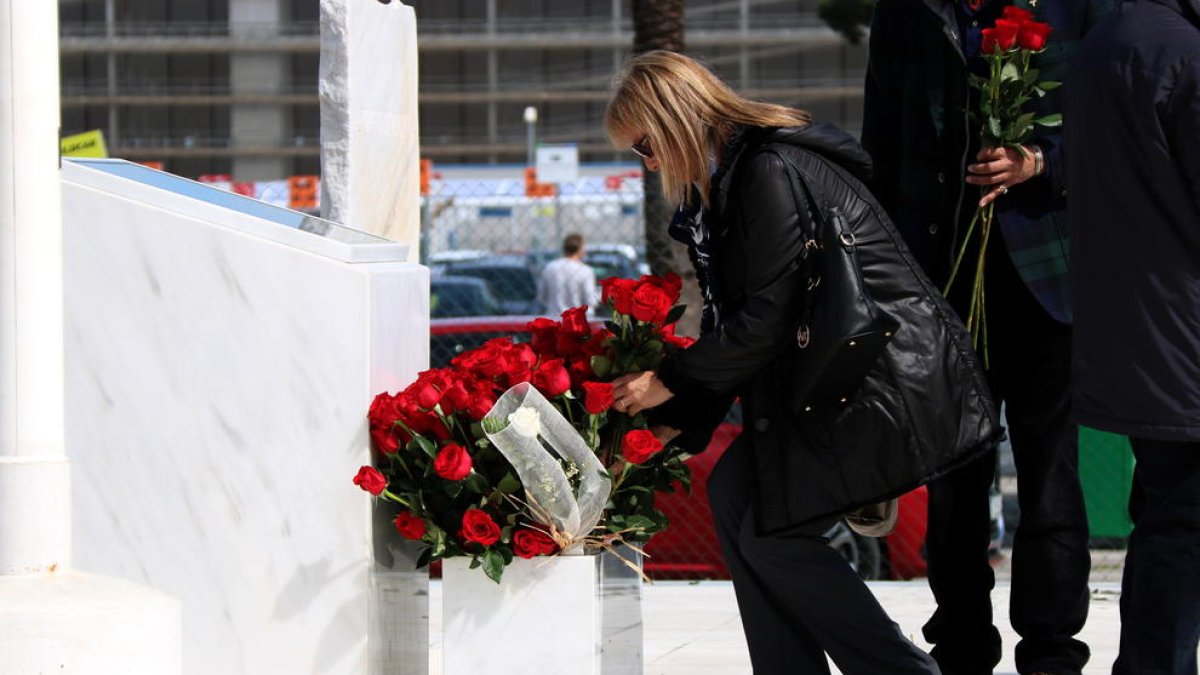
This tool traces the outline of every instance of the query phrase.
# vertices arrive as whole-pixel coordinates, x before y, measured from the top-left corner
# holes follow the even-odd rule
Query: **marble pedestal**
[[[643,671],[641,604],[641,578],[610,554],[515,559],[506,569],[500,585],[485,576],[481,569],[469,569],[469,558],[454,558],[443,561],[443,675],[474,675],[485,672],[530,675],[640,675]]]

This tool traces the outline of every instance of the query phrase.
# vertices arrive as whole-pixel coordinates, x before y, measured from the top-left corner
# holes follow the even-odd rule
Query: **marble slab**
[[[419,205],[419,151],[417,89],[418,67],[416,20],[413,8],[396,1],[388,4],[358,0],[321,0],[321,57],[319,79],[322,150],[322,215],[337,222],[353,222],[361,229],[409,245],[410,252],[418,251],[420,228]]]
[[[142,582],[180,598],[183,607],[185,672],[190,675],[287,673],[354,674],[381,672],[425,673],[427,596],[424,576],[412,573],[413,552],[378,529],[370,498],[350,483],[357,467],[370,461],[365,414],[373,394],[409,380],[428,363],[428,273],[414,264],[357,256],[262,236],[263,222],[243,214],[216,215],[211,207],[195,208],[167,191],[66,178],[63,185],[66,307],[67,449],[74,471],[74,557],[78,569]],[[383,659],[418,663],[408,670],[383,670]],[[376,562],[379,548],[391,555]],[[393,600],[379,601],[384,589]]]

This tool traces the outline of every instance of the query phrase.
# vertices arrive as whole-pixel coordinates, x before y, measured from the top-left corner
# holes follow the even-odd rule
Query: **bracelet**
[[[1037,145],[1031,145],[1026,147],[1029,148],[1034,159],[1034,177],[1044,174],[1045,166],[1044,154],[1041,147]]]

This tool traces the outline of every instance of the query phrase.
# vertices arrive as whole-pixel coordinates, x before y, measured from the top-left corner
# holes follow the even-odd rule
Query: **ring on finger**
[[[1008,192],[1008,187],[1005,185],[1001,185],[999,188],[999,192],[1002,196]]]

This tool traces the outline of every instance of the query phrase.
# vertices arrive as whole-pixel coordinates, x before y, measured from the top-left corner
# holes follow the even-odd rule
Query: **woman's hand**
[[[1035,176],[1036,162],[1034,156],[1035,148],[1025,147],[1025,154],[1010,147],[983,148],[976,157],[979,163],[968,165],[968,176],[964,179],[967,183],[983,186],[996,186],[983,196],[979,203],[981,208],[1007,192],[1009,188],[1026,181]]]
[[[632,416],[644,410],[658,406],[673,397],[673,393],[659,380],[655,373],[648,371],[623,376],[613,381],[614,409]]]

